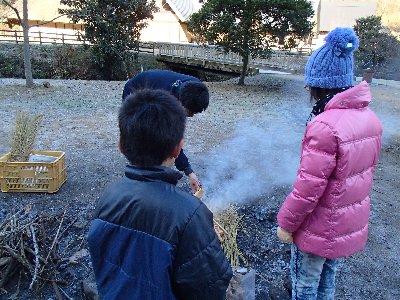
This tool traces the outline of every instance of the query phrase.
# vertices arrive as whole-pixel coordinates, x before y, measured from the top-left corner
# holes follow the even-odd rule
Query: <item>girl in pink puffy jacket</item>
[[[305,83],[312,99],[316,100],[312,113],[315,117],[307,125],[303,139],[300,165],[293,189],[284,202],[278,214],[278,238],[284,242],[292,242],[290,264],[292,284],[292,299],[333,299],[335,291],[335,276],[338,259],[352,255],[362,250],[366,245],[368,233],[368,222],[370,210],[370,200],[369,196],[373,180],[373,173],[381,150],[382,127],[374,112],[368,108],[371,97],[369,86],[365,81],[353,87],[353,52],[359,45],[358,37],[351,28],[335,28],[325,39],[326,43],[312,54],[307,63],[305,71]]]

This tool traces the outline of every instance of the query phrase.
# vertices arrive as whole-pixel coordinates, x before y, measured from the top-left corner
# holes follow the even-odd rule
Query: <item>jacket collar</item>
[[[179,94],[180,88],[182,84],[182,81],[180,80],[176,80],[171,86],[171,91],[170,89],[171,94],[177,98],[178,100],[179,98]]]
[[[332,109],[346,109],[350,108],[357,109],[362,108],[368,106],[369,102],[371,102],[372,98],[369,86],[366,81],[362,81],[361,83],[354,87],[342,92],[337,94],[329,101],[325,107],[325,111]]]
[[[145,167],[138,167],[130,165],[126,165],[125,176],[130,179],[141,181],[145,181],[152,182],[161,181],[176,185],[178,180],[182,178],[182,174],[170,168],[161,166]]]

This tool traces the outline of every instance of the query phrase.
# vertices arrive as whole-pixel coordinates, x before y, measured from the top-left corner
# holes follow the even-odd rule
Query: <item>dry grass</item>
[[[13,162],[23,162],[28,161],[30,153],[32,152],[34,143],[44,115],[32,115],[32,116],[25,112],[20,111],[16,113],[16,118],[15,129],[12,138],[10,142],[10,155],[8,161]]]
[[[215,223],[219,225],[220,229],[223,231],[223,238],[221,239],[221,243],[225,254],[227,258],[232,266],[237,267],[240,265],[240,259],[242,256],[237,244],[237,234],[240,224],[241,218],[237,212],[237,208],[233,206],[229,206],[228,208],[218,214],[215,219]]]

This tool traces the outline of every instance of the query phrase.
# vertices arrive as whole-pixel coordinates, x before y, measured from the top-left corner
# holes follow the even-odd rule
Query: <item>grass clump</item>
[[[25,112],[19,111],[16,115],[15,129],[10,142],[10,155],[7,161],[14,162],[24,162],[29,160],[29,155],[31,154],[37,135],[39,129],[44,115],[39,114],[35,115],[31,115]]]

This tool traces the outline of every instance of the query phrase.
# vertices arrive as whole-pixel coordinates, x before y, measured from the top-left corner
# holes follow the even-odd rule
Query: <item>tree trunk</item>
[[[249,60],[249,56],[248,54],[242,58],[243,65],[242,68],[241,74],[239,80],[238,85],[244,85],[244,80],[247,73],[248,66]]]
[[[28,0],[23,0],[23,25],[22,23],[23,31],[24,43],[23,47],[24,63],[24,67],[26,82],[26,86],[29,87],[33,87],[34,83],[33,82],[32,70],[31,65],[31,57],[30,53],[29,36],[28,12]]]

